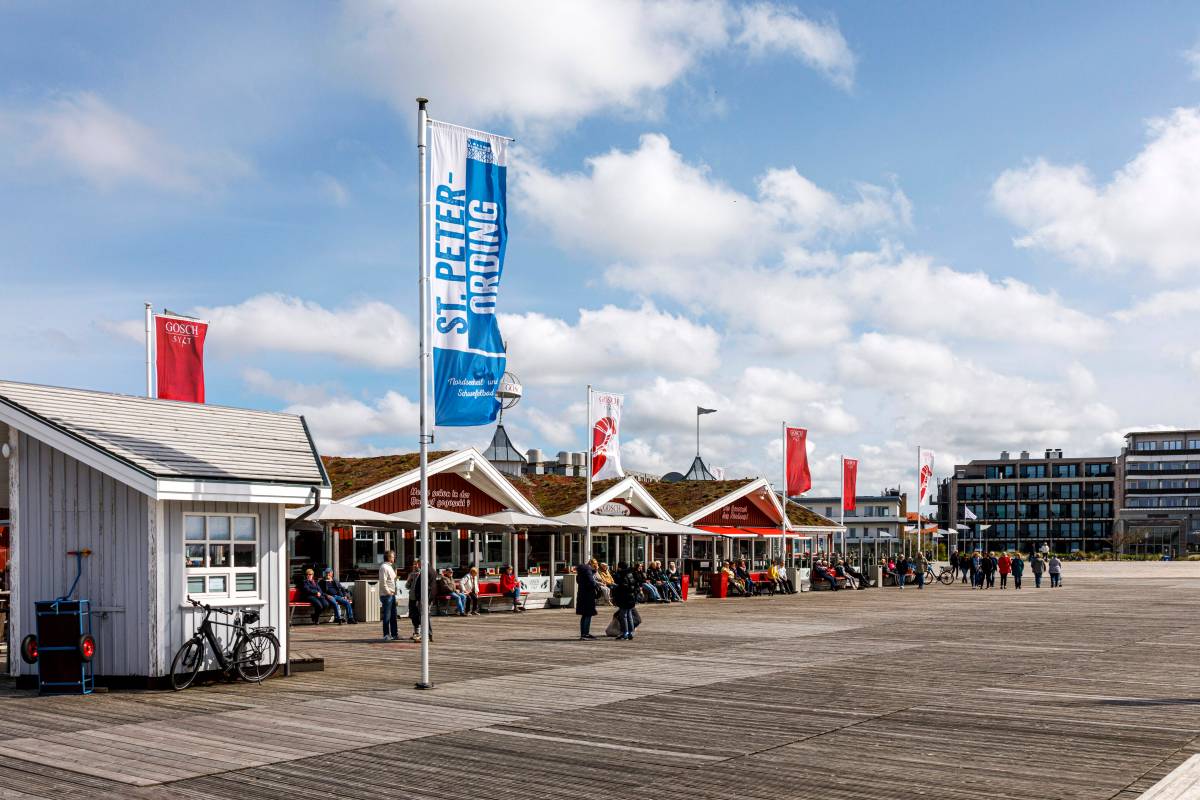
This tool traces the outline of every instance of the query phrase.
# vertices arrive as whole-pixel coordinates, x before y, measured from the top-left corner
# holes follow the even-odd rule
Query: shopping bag
[[[632,611],[632,616],[635,629],[640,625],[642,621],[640,615],[636,607]]]
[[[615,638],[621,635],[621,628],[617,614],[614,614],[610,622],[604,631],[606,636]]]

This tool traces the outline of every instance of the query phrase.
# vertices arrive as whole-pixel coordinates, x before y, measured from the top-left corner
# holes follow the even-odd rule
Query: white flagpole
[[[781,458],[781,499],[782,503],[781,528],[783,552],[786,558],[788,540],[787,533],[787,509],[788,497],[787,474],[787,446],[786,419],[781,424],[781,441],[782,445]],[[800,578],[799,567],[795,567],[796,571],[796,583],[795,587],[797,591],[802,591],[802,582]],[[792,564],[800,563],[793,551],[792,558],[785,568],[792,568]]]
[[[839,534],[842,538],[842,543],[839,549],[845,549],[845,543],[844,517],[845,491],[845,459],[844,454],[840,456],[841,471],[840,469],[840,488],[841,501],[839,509],[839,525],[843,528]]]
[[[580,562],[585,563],[592,557],[592,538],[590,520],[592,489],[592,455],[594,434],[592,430],[591,410],[592,398],[592,386],[587,384],[586,423],[585,427],[587,444],[586,471],[585,533],[584,546],[584,554]]]
[[[918,550],[921,550],[921,533],[922,535],[921,522],[921,445],[917,446],[917,471],[916,475],[917,479],[916,486],[916,529]]]
[[[145,339],[146,361],[146,394],[147,398],[153,398],[154,394],[153,389],[153,367],[152,344],[152,318],[153,314],[152,309],[152,304],[149,302],[145,302]]]
[[[420,680],[415,686],[419,689],[432,689],[433,685],[430,680],[430,622],[429,618],[430,542],[428,520],[428,457],[429,429],[427,409],[429,374],[429,294],[427,252],[427,212],[428,200],[427,131],[427,98],[417,98],[418,200],[419,293],[420,331],[419,335],[420,355],[419,362],[420,398],[419,411],[420,433],[419,449],[420,455],[420,515],[419,530],[421,554],[420,558],[419,605],[421,612],[421,637]]]

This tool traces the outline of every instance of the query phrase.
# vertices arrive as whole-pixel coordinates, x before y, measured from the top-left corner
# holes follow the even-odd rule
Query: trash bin
[[[711,577],[709,596],[711,598],[726,598],[728,595],[728,575],[722,572],[718,572]]]
[[[358,622],[381,622],[381,615],[379,585],[379,580],[359,580],[354,582],[352,592],[355,617]]]

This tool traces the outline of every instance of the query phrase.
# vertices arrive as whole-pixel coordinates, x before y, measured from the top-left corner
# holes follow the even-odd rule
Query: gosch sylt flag
[[[929,494],[929,489],[930,481],[933,475],[934,461],[934,452],[919,448],[918,499],[918,508],[924,503]]]
[[[785,432],[785,452],[787,495],[791,497],[800,495],[811,488],[811,478],[807,458],[806,442],[807,434],[807,429],[788,427]]]
[[[155,315],[156,347],[157,397],[161,399],[205,403],[204,365],[203,361],[204,345],[208,323],[194,319],[165,315]]]
[[[441,426],[480,426],[495,421],[500,404],[495,393],[506,366],[505,348],[496,316],[506,245],[506,190],[507,138],[433,121],[429,125],[429,204],[426,219],[430,284],[435,424]]]
[[[604,392],[592,392],[589,402],[589,419],[592,478],[596,480],[624,477],[620,456],[620,441],[619,436],[623,396]]]
[[[843,459],[843,510],[850,511],[856,510],[855,497],[856,499],[856,483],[858,464],[857,459]]]

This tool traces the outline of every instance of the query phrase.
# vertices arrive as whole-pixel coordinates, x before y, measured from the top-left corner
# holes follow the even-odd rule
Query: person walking
[[[926,574],[928,567],[928,562],[926,554],[922,552],[918,554],[915,566],[915,577],[918,588],[923,590],[925,582]]]
[[[599,593],[598,581],[595,570],[590,562],[579,564],[576,568],[576,583],[575,610],[580,619],[580,640],[593,640],[597,638],[589,632],[592,619],[598,613],[596,604]]]
[[[1051,588],[1058,588],[1061,584],[1061,579],[1062,563],[1056,554],[1051,556],[1048,565],[1048,571],[1050,576]]]
[[[1022,586],[1022,578],[1025,566],[1025,563],[1019,551],[1014,554],[1011,560],[1011,567],[1013,579],[1014,589],[1020,590]]]
[[[998,560],[994,553],[988,553],[983,557],[986,580],[986,589],[994,588],[995,584],[995,578],[998,568]]]
[[[975,551],[971,558],[972,587],[978,589],[983,587],[983,559],[979,551]]]
[[[1007,588],[1008,577],[1011,571],[1012,565],[1011,560],[1007,552],[1003,552],[1000,556],[997,563],[1000,579],[1000,587],[1002,590]]]
[[[406,578],[405,585],[408,592],[408,610],[413,629],[412,641],[421,641],[422,615],[421,593],[420,589],[421,565],[419,561],[413,561],[410,573]],[[427,605],[431,607],[436,596],[436,580],[429,580]],[[429,619],[429,642],[433,641],[432,619]]]
[[[618,570],[611,593],[612,599],[618,610],[617,614],[621,632],[618,639],[625,640],[633,640],[635,627],[633,613],[638,601],[638,596],[641,588],[638,584],[633,572],[625,562],[618,562]]]
[[[384,559],[379,568],[379,587],[383,633],[383,641],[392,641],[398,639],[396,600],[397,588],[397,578],[394,565],[396,555],[393,550],[387,550],[384,555]]]
[[[949,565],[951,572],[952,578],[957,578],[959,565],[959,555],[956,549],[949,554]]]
[[[1035,588],[1040,588],[1041,584],[1042,575],[1045,569],[1045,563],[1042,559],[1040,553],[1034,552],[1030,559],[1030,566],[1034,576],[1035,584]]]

